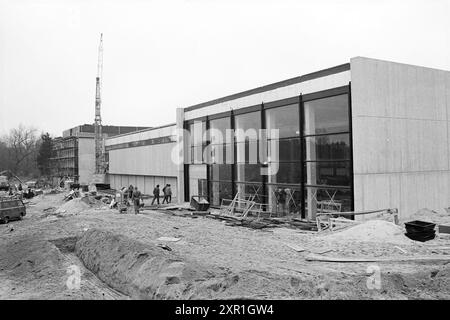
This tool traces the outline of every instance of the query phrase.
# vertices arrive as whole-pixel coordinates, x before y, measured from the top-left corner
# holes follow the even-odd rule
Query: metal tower
[[[98,61],[96,83],[95,111],[95,121],[94,125],[95,133],[95,173],[100,174],[104,173],[104,151],[102,131],[101,114],[101,84],[102,80],[103,60],[103,46],[102,33],[100,39],[98,50]]]

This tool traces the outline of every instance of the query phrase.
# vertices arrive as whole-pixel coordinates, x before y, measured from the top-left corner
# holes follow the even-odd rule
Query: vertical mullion
[[[262,184],[262,188],[261,199],[263,198],[265,199],[264,203],[268,201],[267,189],[267,185],[268,179],[267,175],[264,175],[261,180]],[[264,109],[264,103],[261,103],[260,115],[261,123],[261,129],[262,131],[266,129],[266,119]],[[265,132],[264,136],[265,140],[261,142],[265,144],[266,144],[266,145],[263,150],[267,152],[267,132]],[[258,143],[258,158],[260,155],[259,149],[261,141],[259,142]],[[263,159],[259,159],[260,166],[260,173],[261,171],[261,166],[262,168],[261,162],[264,158]],[[266,156],[265,154],[264,157]]]
[[[206,160],[206,191],[207,195],[206,196],[209,202],[211,202],[210,199],[210,188],[209,184],[210,178],[210,169],[211,163],[210,158],[211,160],[211,156],[210,154],[206,154],[207,159]],[[210,128],[209,118],[207,115],[205,120],[206,140],[206,149],[210,152],[212,151],[210,145],[211,147],[211,136],[209,128]]]
[[[188,144],[189,148],[190,149],[186,151],[190,153],[189,161],[190,163],[185,163],[184,164],[184,199],[185,201],[189,201],[189,172],[190,164],[191,162],[192,164],[192,150],[191,135],[190,128],[188,122],[184,121],[183,126],[184,132],[189,132],[189,140],[190,140]],[[186,144],[184,142],[184,136],[183,138],[183,143],[184,143],[183,147],[183,151],[184,151],[184,147]]]
[[[231,110],[230,117],[230,126],[232,133],[232,141],[230,142],[231,146],[230,145],[230,150],[232,150],[233,156],[233,162],[231,165],[232,172],[231,173],[232,195],[233,199],[234,198],[236,191],[235,183],[236,163],[237,157],[236,159],[235,133],[235,117],[234,112],[235,111]]]
[[[305,161],[306,159],[304,153],[305,142],[304,139],[304,105],[303,100],[302,93],[300,93],[299,98],[299,122],[300,152],[300,165],[301,179],[300,183],[301,187],[300,191],[301,205],[301,217],[304,218],[306,217],[305,204],[305,182],[304,184],[306,171],[305,168]]]
[[[349,127],[349,136],[350,158],[350,173],[351,201],[351,211],[354,211],[354,179],[353,158],[353,141],[352,120],[352,112],[351,91],[351,82],[349,82],[348,87],[348,105]],[[354,216],[352,216],[352,219],[354,219]]]

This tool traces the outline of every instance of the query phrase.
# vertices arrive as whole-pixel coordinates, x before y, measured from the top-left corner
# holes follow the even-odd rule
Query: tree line
[[[19,125],[19,127],[11,129],[7,134],[0,136],[0,171],[9,170],[19,176],[30,178],[49,178],[51,173],[50,168],[50,159],[52,156],[52,138],[49,134],[43,132],[39,133],[37,129],[33,127],[27,127],[23,125]]]

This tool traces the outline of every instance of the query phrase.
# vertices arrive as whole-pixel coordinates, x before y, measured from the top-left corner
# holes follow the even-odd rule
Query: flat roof
[[[346,63],[337,66],[321,70],[292,78],[284,80],[252,89],[220,98],[201,103],[184,108],[185,112],[191,111],[197,109],[224,102],[234,100],[243,97],[259,93],[294,84],[338,73],[350,70],[350,63]]]
[[[175,124],[177,123],[170,123],[172,124],[168,124],[155,127],[152,127],[140,130],[127,133],[117,135],[108,137],[107,136],[106,140],[114,139],[115,138],[129,135],[139,133],[155,130],[164,128],[177,125]]]

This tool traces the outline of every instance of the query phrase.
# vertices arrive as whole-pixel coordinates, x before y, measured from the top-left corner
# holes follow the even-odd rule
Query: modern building
[[[165,126],[146,129],[139,131],[115,136],[106,140],[105,147],[109,160],[109,168],[108,177],[111,187],[117,189],[131,185],[136,186],[145,194],[151,194],[155,186],[159,184],[161,189],[167,184],[171,184],[171,188],[173,193],[173,202],[178,196],[177,186],[178,182],[177,166],[171,159],[172,152],[176,147],[176,124],[171,124]]]
[[[89,124],[84,124],[64,131],[62,137],[55,138],[53,142],[53,155],[51,162],[53,182],[56,183],[62,179],[69,179],[82,184],[89,184],[95,171],[95,153],[94,126]],[[140,130],[146,127],[102,126],[102,131],[105,138],[119,134]]]
[[[157,183],[176,182],[179,201],[188,201],[192,195],[207,195],[212,204],[218,206],[223,199],[231,199],[238,193],[243,196],[251,196],[258,202],[265,204],[266,210],[296,213],[312,220],[319,210],[355,211],[398,208],[401,217],[405,217],[422,208],[439,209],[450,207],[450,71],[445,71],[361,57],[356,57],[341,65],[177,110],[176,125],[106,139],[106,145],[110,155],[110,178],[114,186],[124,186],[135,182],[148,192]]]

